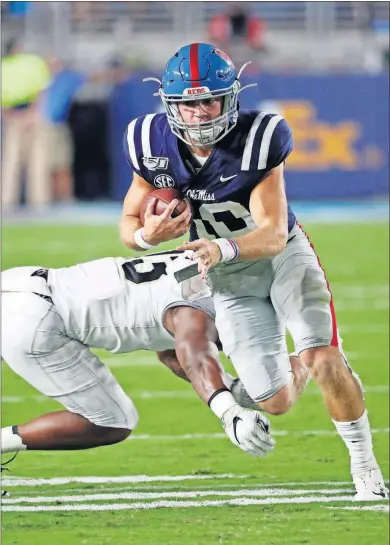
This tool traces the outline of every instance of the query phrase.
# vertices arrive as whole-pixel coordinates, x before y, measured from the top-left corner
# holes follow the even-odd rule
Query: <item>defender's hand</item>
[[[155,245],[159,244],[161,242],[171,240],[179,237],[183,235],[188,231],[191,221],[191,211],[189,207],[177,217],[173,218],[171,216],[179,201],[174,199],[160,216],[153,214],[153,210],[155,205],[155,199],[152,199],[145,210],[143,236],[145,242]]]
[[[181,250],[193,250],[196,254],[197,259],[198,263],[198,269],[203,279],[205,279],[210,268],[220,262],[222,257],[220,248],[216,243],[207,239],[204,238],[190,242],[187,242],[183,244],[176,249]]]
[[[243,450],[255,456],[264,456],[269,452],[273,450],[276,442],[271,438],[269,431],[270,426],[266,417],[258,412],[245,409],[237,404],[229,409],[223,414],[222,421],[223,426],[226,433],[232,442]]]

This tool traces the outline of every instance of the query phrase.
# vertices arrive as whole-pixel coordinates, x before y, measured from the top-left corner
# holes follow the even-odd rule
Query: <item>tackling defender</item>
[[[291,332],[300,359],[319,386],[329,413],[350,454],[352,475],[358,499],[368,500],[388,497],[380,469],[374,456],[369,422],[359,381],[346,362],[340,346],[332,297],[324,272],[311,244],[287,202],[284,183],[284,163],[293,148],[291,130],[282,116],[259,111],[239,111],[240,75],[227,55],[213,45],[193,43],[180,49],[167,63],[158,92],[167,113],[142,116],[130,122],[125,138],[125,152],[134,172],[134,178],[124,202],[120,231],[122,241],[131,249],[148,249],[163,241],[183,235],[190,225],[190,241],[182,247],[197,252],[199,270],[211,285],[216,313],[216,324],[224,351],[231,360],[248,393],[269,414],[283,414],[293,406],[299,393],[291,377],[285,337],[285,326]],[[191,202],[194,214],[192,223],[188,209],[175,219],[154,217],[149,208],[143,228],[139,219],[140,207],[145,196],[155,187],[177,187]]]
[[[60,402],[66,410],[46,414],[22,425],[3,428],[1,432],[1,453],[23,450],[55,450],[84,449],[117,443],[127,438],[137,424],[138,416],[135,406],[108,369],[91,351],[90,347],[121,353],[142,349],[158,351],[160,359],[189,380],[199,396],[221,420],[225,431],[233,443],[251,454],[261,456],[274,449],[274,442],[269,433],[269,424],[265,417],[238,404],[225,383],[231,383],[219,364],[213,306],[208,287],[199,276],[178,284],[173,273],[186,265],[192,252],[169,252],[141,258],[106,258],[66,268],[46,270],[35,267],[13,268],[2,273],[2,350],[4,359],[15,372],[43,394]],[[173,347],[178,359],[170,365]],[[240,387],[236,393],[242,397]]]

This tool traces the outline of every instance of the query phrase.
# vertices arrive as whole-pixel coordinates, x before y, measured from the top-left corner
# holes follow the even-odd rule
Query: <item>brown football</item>
[[[171,188],[164,188],[155,190],[148,194],[142,203],[140,213],[140,219],[143,226],[144,224],[144,217],[146,209],[150,201],[154,198],[156,198],[155,204],[153,212],[156,215],[161,215],[173,199],[178,199],[179,201],[172,214],[171,217],[176,217],[185,211],[186,207],[191,206],[189,202],[178,190]]]

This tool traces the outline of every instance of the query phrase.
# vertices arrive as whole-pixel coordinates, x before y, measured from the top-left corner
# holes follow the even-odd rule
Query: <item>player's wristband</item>
[[[227,262],[235,260],[239,255],[239,251],[237,243],[233,239],[220,238],[213,241],[219,246],[221,253],[222,257],[221,258],[221,262]]]
[[[226,388],[222,388],[224,389],[217,390],[211,397],[208,402],[209,407],[214,413],[217,417],[221,419],[226,411],[237,404],[237,403],[230,391]]]
[[[145,241],[143,237],[143,233],[144,229],[142,228],[138,228],[134,233],[134,240],[138,247],[139,247],[145,250],[148,250],[154,247],[156,245],[152,245]]]

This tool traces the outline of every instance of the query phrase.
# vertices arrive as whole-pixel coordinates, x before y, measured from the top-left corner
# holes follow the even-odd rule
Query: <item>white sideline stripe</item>
[[[50,506],[24,506],[6,505],[2,506],[2,511],[24,512],[63,511],[103,511],[126,510],[154,509],[159,508],[181,508],[204,507],[218,507],[228,505],[241,506],[256,505],[279,504],[304,504],[319,503],[342,502],[350,502],[354,500],[349,496],[315,496],[299,497],[287,498],[269,498],[263,499],[245,498],[241,498],[226,500],[194,501],[180,501],[166,500],[145,503],[139,502],[127,504],[123,503],[114,504],[73,504]]]
[[[12,504],[31,503],[35,504],[48,503],[59,501],[63,503],[70,502],[88,502],[92,501],[129,500],[161,499],[174,498],[196,498],[212,496],[251,497],[273,497],[286,496],[305,495],[322,494],[326,495],[333,494],[333,495],[351,492],[348,488],[340,488],[316,490],[317,489],[301,489],[297,490],[283,489],[264,488],[260,490],[256,489],[228,490],[204,490],[161,492],[133,492],[92,494],[57,496],[47,496],[8,498],[3,499],[1,504]]]
[[[342,506],[338,507],[326,507],[329,509],[338,509],[349,510],[370,511],[387,512],[388,514],[389,510],[390,512],[389,505],[383,505],[379,504],[379,505],[366,506],[362,506],[348,507],[347,506],[343,507]]]
[[[168,390],[158,391],[160,390],[151,391],[128,392],[133,399],[185,399],[190,398],[197,399],[193,391],[182,391]],[[42,395],[37,395],[33,396],[2,396],[2,403],[17,403],[29,401],[46,401],[50,398]],[[374,385],[372,386],[365,386],[364,389],[366,393],[388,393],[390,389],[389,385]],[[321,395],[320,389],[307,389],[304,394],[305,396],[310,395]]]
[[[112,483],[136,483],[159,482],[174,482],[192,480],[228,479],[245,479],[249,477],[248,475],[222,474],[217,474],[213,475],[184,475],[174,476],[170,475],[156,476],[140,475],[112,477],[90,476],[59,477],[55,478],[43,478],[39,479],[33,478],[25,478],[11,477],[2,479],[2,483],[3,487],[18,486],[57,485],[73,483],[103,484]]]

